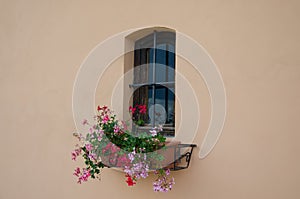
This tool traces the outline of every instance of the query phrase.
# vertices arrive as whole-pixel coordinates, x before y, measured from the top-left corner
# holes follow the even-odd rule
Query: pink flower
[[[100,141],[102,140],[102,134],[100,134],[99,136],[98,134],[97,140]]]
[[[167,176],[170,175],[170,169],[167,169],[165,172]]]
[[[102,121],[103,124],[108,124],[106,123],[110,120],[109,119],[108,115],[105,115]]]
[[[75,150],[71,152],[72,160],[74,160],[75,161],[78,155],[79,156],[81,153],[81,148],[77,148],[79,149],[75,149]]]
[[[168,177],[170,174],[170,170],[169,169],[165,170],[157,171],[154,173],[159,176],[153,184],[153,190],[156,192],[167,192],[171,190],[173,185],[175,184],[175,181],[173,177],[170,179],[168,179]]]
[[[104,133],[104,130],[103,129],[99,129],[98,132],[101,137]]]
[[[77,154],[73,151],[72,150],[71,157],[72,155],[72,160],[74,160],[75,161],[77,157]]]
[[[114,133],[118,133],[120,131],[120,127],[117,125],[115,125],[114,128]]]
[[[153,129],[148,132],[150,132],[152,136],[156,136],[157,135],[157,131],[154,129]]]
[[[85,147],[88,152],[90,152],[93,148],[94,147],[90,144],[86,144]]]
[[[90,171],[90,170],[84,168],[82,172],[82,174],[80,177],[79,175],[78,182],[80,185],[82,181],[83,182],[87,181],[90,176],[91,176]]]
[[[135,151],[134,151],[130,153],[128,153],[128,157],[132,163],[135,158]]]
[[[74,171],[73,175],[77,176],[78,178],[79,176],[79,175],[81,172],[79,167],[77,167]]]
[[[96,154],[92,153],[91,153],[88,155],[89,159],[94,160],[98,159],[97,158]]]

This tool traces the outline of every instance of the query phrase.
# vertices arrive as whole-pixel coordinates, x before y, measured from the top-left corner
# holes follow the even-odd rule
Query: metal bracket
[[[171,146],[169,147],[174,147],[174,162],[172,163],[168,166],[166,167],[169,168],[171,170],[175,171],[185,169],[187,169],[189,166],[192,154],[194,147],[198,147],[197,146],[196,144],[177,144],[179,145]],[[180,153],[184,150],[189,150],[182,154]]]

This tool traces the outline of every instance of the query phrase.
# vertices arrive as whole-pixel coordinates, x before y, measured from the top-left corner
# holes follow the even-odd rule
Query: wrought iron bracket
[[[189,167],[193,150],[193,149],[198,146],[195,144],[176,144],[178,145],[171,146],[169,147],[174,147],[174,162],[172,163],[168,166],[166,167],[169,168],[171,170],[175,171],[179,170],[186,169]]]

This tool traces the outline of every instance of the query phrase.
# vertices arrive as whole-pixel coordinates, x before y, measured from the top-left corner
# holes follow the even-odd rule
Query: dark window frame
[[[157,96],[157,91],[160,89],[164,90],[164,107],[167,114],[166,123],[163,127],[163,134],[166,136],[175,136],[175,81],[176,58],[175,53],[176,46],[175,44],[176,36],[175,32],[165,31],[159,32],[154,30],[154,32],[140,39],[135,42],[134,59],[134,76],[133,83],[129,86],[136,89],[133,95],[133,106],[137,104],[147,104],[147,112],[149,107],[148,107],[150,99],[152,99],[152,105],[156,104]],[[140,128],[144,129],[147,128],[152,128],[156,126],[155,119],[153,119],[152,123]],[[158,74],[163,81],[158,81],[157,73],[165,70],[165,75]],[[158,58],[164,58],[165,63],[159,63]],[[150,120],[146,115],[143,119],[148,122]],[[154,109],[152,119],[155,118],[155,111]],[[159,46],[165,46],[165,49],[164,49]],[[160,66],[160,71],[156,69]],[[150,89],[152,93],[149,92]],[[165,55],[161,54],[165,53]]]

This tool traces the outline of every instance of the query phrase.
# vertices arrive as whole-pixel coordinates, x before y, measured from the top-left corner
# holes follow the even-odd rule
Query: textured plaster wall
[[[0,166],[0,199],[74,198],[170,198],[174,199],[189,198],[226,199],[240,198],[247,199],[279,199],[283,198],[296,199],[300,197],[300,160],[299,156],[300,146],[299,122],[300,48],[300,2],[296,0],[268,0],[238,1],[234,0],[184,1],[167,0],[139,1],[130,0],[124,1],[90,1],[0,0],[0,7],[0,134],[1,161]],[[77,185],[72,173],[75,163],[70,160],[70,153],[75,143],[71,133],[75,131],[72,115],[71,100],[74,80],[81,63],[93,47],[113,34],[132,28],[159,25],[172,28],[189,35],[204,46],[216,63],[224,80],[228,102],[226,122],[221,138],[211,154],[203,160],[198,159],[199,147],[195,151],[190,169],[175,173],[176,183],[172,192],[165,194],[152,193],[150,180],[143,180],[135,187],[127,189],[122,173],[106,169],[102,176],[102,182],[93,181],[82,185]],[[204,126],[194,141],[199,145],[202,141],[209,116],[205,116],[203,120]],[[184,68],[184,62],[180,68],[187,74],[191,73],[191,81],[195,81],[199,78]]]

